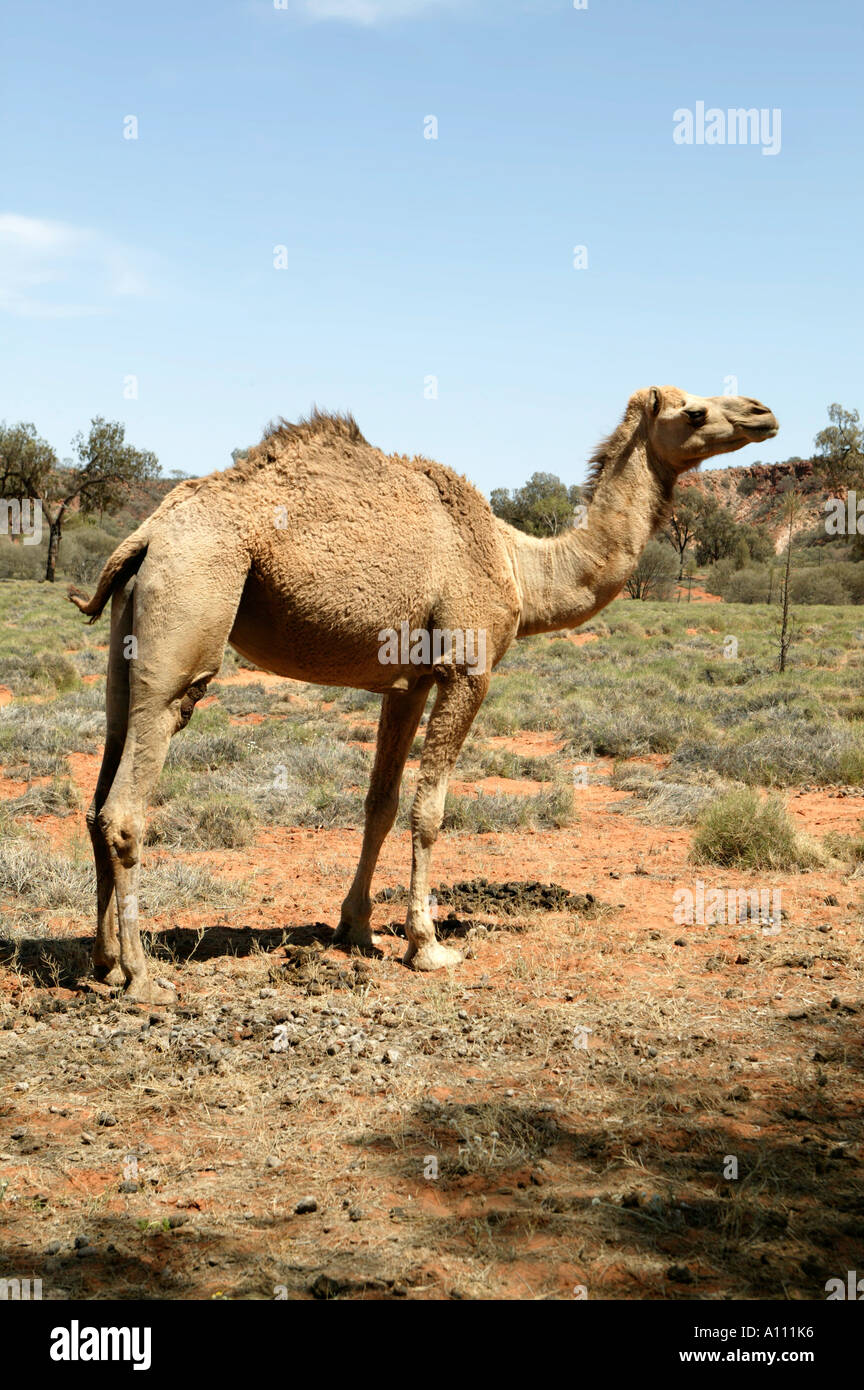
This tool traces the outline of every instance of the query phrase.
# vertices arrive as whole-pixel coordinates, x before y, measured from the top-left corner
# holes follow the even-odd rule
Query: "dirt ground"
[[[179,988],[177,1009],[132,1007],[86,979],[90,932],[62,926],[23,942],[0,962],[0,1277],[42,1278],[44,1298],[263,1299],[825,1299],[825,1283],[864,1263],[861,888],[821,869],[783,878],[783,920],[775,933],[753,924],[675,926],[671,908],[676,885],[693,882],[688,829],[645,825],[620,808],[629,798],[606,784],[612,760],[594,759],[576,795],[578,822],[562,830],[440,837],[433,872],[438,886],[472,882],[468,911],[439,887],[439,931],[463,942],[469,957],[452,972],[419,976],[401,966],[400,886],[406,884],[411,848],[405,831],[388,838],[376,880],[379,951],[367,959],[329,945],[359,850],[360,830],[262,830],[251,849],[199,852],[189,859],[251,886],[236,909],[149,915],[157,973]],[[860,793],[793,791],[789,810],[811,833],[854,832],[863,809]],[[564,905],[552,892],[515,903],[476,880],[558,885],[581,898]],[[558,748],[552,734],[530,733],[491,741],[533,757]],[[40,821],[58,848],[83,832],[79,816]],[[99,759],[79,753],[69,763],[84,799],[91,794]],[[705,886],[748,887],[741,872],[700,869]]]

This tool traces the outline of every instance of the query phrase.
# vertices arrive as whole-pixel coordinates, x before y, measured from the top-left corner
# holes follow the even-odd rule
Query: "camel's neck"
[[[539,540],[507,528],[507,535],[522,597],[522,615],[518,636],[578,626],[609,603],[620,591],[635,566],[645,544],[666,517],[676,480],[673,470],[649,458],[644,443],[631,440],[618,457],[607,460],[598,479],[584,524],[552,540]]]

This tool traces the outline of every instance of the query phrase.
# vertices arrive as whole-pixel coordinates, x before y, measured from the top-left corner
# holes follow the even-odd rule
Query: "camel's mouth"
[[[776,422],[760,424],[761,423],[749,423],[741,422],[740,427],[745,430],[748,434],[760,439],[766,439],[773,438],[778,433],[779,427]]]

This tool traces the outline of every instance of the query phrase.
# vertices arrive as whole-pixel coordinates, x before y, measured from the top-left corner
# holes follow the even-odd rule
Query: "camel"
[[[226,643],[264,670],[301,681],[363,689],[383,696],[360,855],[334,938],[348,948],[372,946],[370,886],[379,853],[395,819],[404,764],[433,685],[436,691],[425,736],[411,818],[412,858],[404,963],[426,972],[457,964],[462,955],[437,939],[429,901],[431,852],[440,828],[449,776],[497,665],[515,638],[579,626],[619,594],[646,542],[668,514],[677,477],[705,459],[775,435],[778,423],[766,406],[745,397],[698,397],[668,385],[633,393],[619,425],[593,454],[581,524],[552,539],[531,538],[501,521],[467,479],[424,457],[387,456],[367,443],[352,417],[315,411],[307,420],[271,424],[259,445],[226,470],[182,481],[108,559],[90,600],[71,588],[69,598],[95,623],[111,598],[104,757],[87,819],[97,870],[97,927],[93,953],[96,978],[125,989],[128,1000],[154,1004],[174,1003],[174,992],[151,980],[138,931],[138,883],[146,805],[160,774],[172,736],[184,727],[222,662]],[[482,634],[485,661],[457,639],[465,633]],[[415,637],[436,632],[451,636],[436,652]]]

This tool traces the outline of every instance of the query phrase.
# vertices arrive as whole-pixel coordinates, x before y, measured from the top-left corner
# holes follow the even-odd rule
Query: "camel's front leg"
[[[431,681],[426,681],[412,691],[388,693],[383,697],[379,722],[375,758],[365,803],[365,823],[361,855],[352,885],[342,905],[340,923],[334,937],[335,941],[364,946],[372,945],[371,916],[371,884],[381,847],[395,820],[404,765],[428,697]]]
[[[131,717],[124,751],[110,792],[97,818],[111,860],[119,941],[119,963],[126,986],[125,998],[135,1002],[161,1004],[177,1002],[175,993],[151,982],[139,932],[139,876],[147,800],[158,779],[176,723],[176,711],[171,705],[154,710],[146,710],[140,721],[145,730],[139,732],[135,718]]]
[[[406,927],[409,945],[403,962],[419,970],[433,970],[458,963],[462,958],[462,953],[437,941],[429,903],[431,852],[440,830],[449,778],[465,738],[488,689],[489,674],[472,676],[456,673],[440,686],[430,718],[423,751],[418,786],[411,815],[413,856],[409,904]]]

